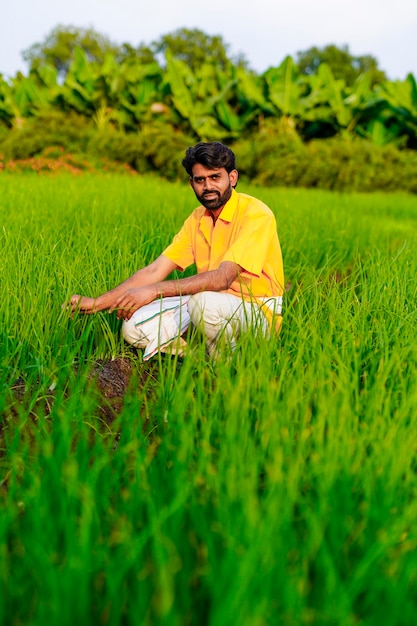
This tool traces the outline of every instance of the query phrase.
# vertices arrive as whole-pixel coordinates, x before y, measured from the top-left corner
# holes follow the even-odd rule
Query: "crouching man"
[[[186,344],[181,337],[191,323],[202,331],[206,339],[208,353],[214,355],[222,342],[232,351],[239,334],[250,328],[267,336],[280,326],[284,278],[282,256],[274,216],[271,210],[258,199],[235,191],[238,178],[233,151],[219,142],[202,142],[188,149],[182,163],[189,177],[190,184],[200,204],[187,219],[169,247],[154,261],[111,290],[95,298],[79,295],[72,295],[69,305],[70,310],[88,314],[106,310],[110,312],[116,311],[119,318],[123,319],[123,336],[127,342],[144,350],[144,360],[151,358],[157,351],[184,351]],[[176,280],[165,280],[174,269],[182,271],[195,262],[197,275]]]

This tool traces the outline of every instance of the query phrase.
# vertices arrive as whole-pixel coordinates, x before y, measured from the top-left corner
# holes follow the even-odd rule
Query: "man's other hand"
[[[119,319],[129,320],[132,316],[134,312],[143,306],[153,301],[157,295],[157,291],[155,290],[155,286],[150,285],[150,286],[129,289],[109,307],[109,313],[110,313],[116,310],[116,314]]]
[[[62,304],[63,308],[69,310],[71,313],[78,312],[85,314],[92,314],[97,312],[98,310],[96,307],[96,299],[76,294],[71,296],[71,297],[68,303]]]

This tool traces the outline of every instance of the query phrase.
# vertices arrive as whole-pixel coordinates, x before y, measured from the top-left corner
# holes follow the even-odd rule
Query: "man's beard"
[[[209,210],[214,211],[220,208],[225,205],[230,198],[232,194],[232,188],[230,185],[229,188],[222,194],[216,190],[210,191],[211,192],[206,191],[201,195],[195,194],[198,200],[205,208]],[[216,197],[207,199],[206,195],[212,195],[216,193]]]

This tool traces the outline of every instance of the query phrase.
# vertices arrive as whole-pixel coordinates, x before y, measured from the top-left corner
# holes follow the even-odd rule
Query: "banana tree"
[[[302,96],[299,101],[300,112],[303,122],[303,133],[307,136],[323,137],[337,134],[349,127],[353,119],[353,111],[347,100],[348,92],[343,79],[335,79],[329,66],[324,63],[319,66],[317,74],[306,77],[305,82],[307,89],[306,95]]]
[[[78,113],[88,116],[92,116],[102,103],[97,99],[95,89],[97,73],[97,69],[94,64],[89,62],[84,51],[77,47],[74,52],[74,57],[67,74],[63,86],[61,103],[64,109],[69,108],[74,110]]]
[[[15,117],[13,103],[12,88],[10,84],[0,75],[0,119],[4,125],[8,127],[12,126],[14,115]]]
[[[4,120],[7,125],[13,127],[19,127],[23,125],[25,119],[47,109],[50,105],[50,91],[46,88],[42,88],[37,82],[33,76],[25,77],[19,73],[11,82],[11,85],[2,79],[0,83],[0,118]]]
[[[128,83],[128,71],[117,63],[113,55],[107,55],[104,62],[101,66],[88,60],[84,51],[78,48],[74,51],[74,58],[68,72],[63,86],[62,97],[62,105],[64,109],[68,108],[93,119],[98,128],[104,129],[108,124],[123,128],[130,128],[136,125],[133,100],[130,109],[123,95]]]
[[[398,124],[402,130],[403,135],[407,136],[411,145],[417,148],[417,85],[415,77],[410,73],[404,81],[387,81],[378,87],[378,91],[381,97],[385,99],[391,115],[387,115],[389,125]]]
[[[273,107],[272,112],[278,116],[283,116],[291,118],[298,118],[302,112],[300,101],[302,94],[302,84],[296,66],[291,56],[287,56],[281,64],[275,68],[269,68],[263,75],[263,79],[265,83],[265,96],[267,100]]]
[[[156,62],[145,64],[126,62],[120,66],[118,72],[115,76],[112,87],[118,95],[118,106],[121,114],[125,117],[124,128],[128,130],[135,130],[142,124],[146,123],[156,113],[166,113],[167,109],[163,102],[163,95],[162,91],[163,75],[161,68]]]
[[[352,86],[350,95],[345,99],[345,103],[350,106],[352,113],[352,118],[347,128],[347,132],[367,139],[376,145],[383,146],[390,144],[400,145],[403,141],[402,133],[400,125],[393,120],[386,101],[376,89],[371,87],[371,76],[368,72],[358,78]]]
[[[210,63],[203,64],[203,69],[194,74],[184,62],[173,58],[169,50],[166,55],[166,65],[164,85],[168,101],[178,116],[178,122],[188,124],[191,129],[200,140],[217,139],[221,140],[228,136],[228,130],[222,126],[216,114],[216,106],[220,104],[234,84],[234,80],[227,82],[220,90],[214,71],[216,67],[207,67]]]
[[[262,77],[249,72],[243,67],[229,66],[229,82],[225,97],[218,101],[215,109],[219,120],[224,127],[229,130],[234,138],[242,136],[260,128],[265,116],[273,116],[275,112],[274,107],[264,95],[264,81]],[[225,72],[217,71],[220,85],[224,80]]]
[[[259,118],[267,107],[267,103],[262,92],[261,80],[240,67],[230,65],[222,70],[215,65],[214,69],[219,89],[217,100],[214,106],[217,119],[228,132],[229,137],[235,139],[250,131],[254,124],[259,125]]]

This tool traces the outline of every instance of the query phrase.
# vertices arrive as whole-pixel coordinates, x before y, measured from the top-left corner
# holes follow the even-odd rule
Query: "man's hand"
[[[70,313],[78,312],[86,314],[92,314],[97,312],[99,308],[96,308],[96,299],[76,294],[73,294],[69,302],[63,304],[63,308],[72,312]]]
[[[95,298],[91,298],[75,294],[71,298],[68,304],[62,306],[73,312],[80,312],[86,314],[91,314],[106,310],[110,313],[116,311],[119,319],[129,320],[134,312],[158,298],[182,295],[191,295],[203,291],[222,291],[227,290],[243,269],[234,262],[226,261],[222,262],[219,268],[189,277],[176,280],[163,280],[167,273],[178,267],[161,254],[154,263],[141,270],[112,290]],[[140,286],[130,286],[137,283],[142,275],[147,281],[158,277],[162,282],[158,281]],[[153,271],[148,271],[153,267]]]
[[[135,311],[156,299],[158,295],[155,285],[150,285],[145,287],[134,288],[128,289],[125,293],[115,300],[109,308],[109,313],[110,313],[117,309],[117,317],[120,319],[129,320]]]
[[[127,290],[109,305],[105,305],[109,313],[116,311],[119,319],[129,320],[136,310],[154,300],[157,296],[157,291],[154,286],[145,286],[147,287],[133,288]],[[63,308],[73,313],[77,312],[85,314],[93,314],[104,309],[103,304],[98,297],[97,299],[77,294],[73,294],[68,303],[63,303]]]

